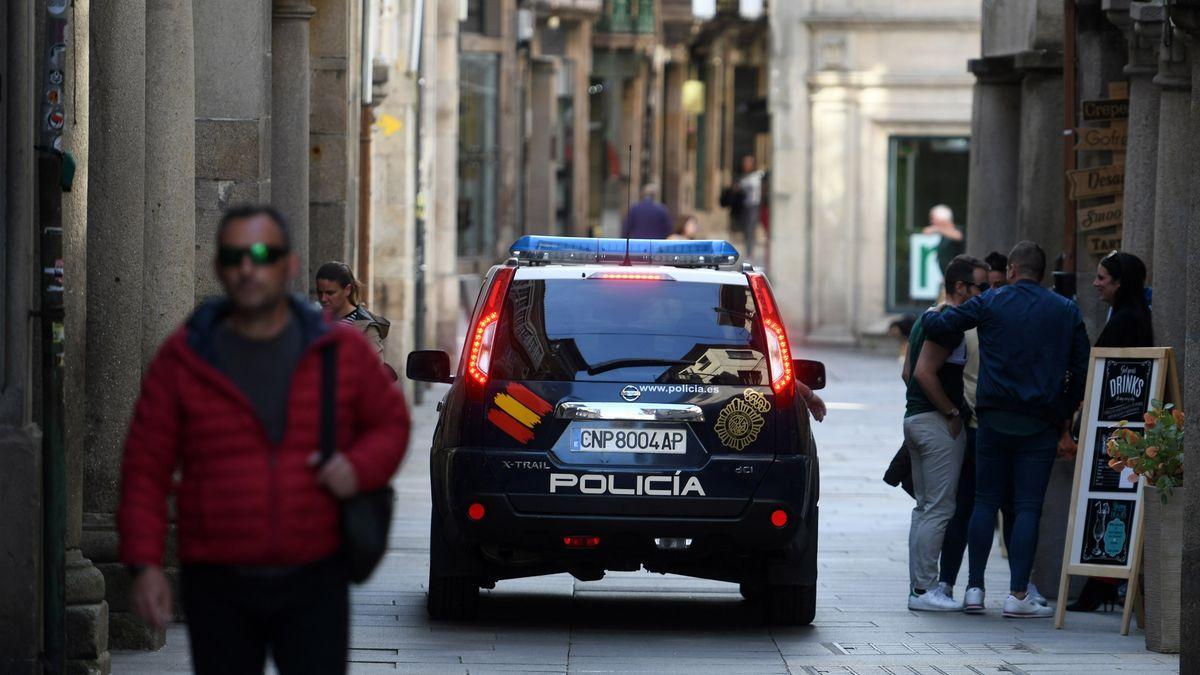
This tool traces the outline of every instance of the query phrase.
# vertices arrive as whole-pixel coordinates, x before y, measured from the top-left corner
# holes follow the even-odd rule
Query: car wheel
[[[766,617],[768,622],[775,625],[809,625],[813,620],[815,615],[816,601],[816,586],[789,585],[787,586],[771,586],[766,589],[765,600]]]
[[[427,609],[430,618],[437,620],[470,620],[476,618],[479,602],[479,584],[474,578],[453,576],[437,576],[431,567],[428,586]]]
[[[431,618],[437,620],[472,620],[477,616],[479,600],[479,577],[463,573],[472,568],[469,558],[461,548],[452,546],[447,542],[440,518],[440,510],[435,503],[432,512],[430,534],[430,562],[428,582],[427,611]]]

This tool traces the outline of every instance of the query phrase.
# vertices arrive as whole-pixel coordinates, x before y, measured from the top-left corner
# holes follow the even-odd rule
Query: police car
[[[747,599],[760,601],[770,622],[807,625],[814,616],[817,548],[818,461],[807,412],[795,382],[817,390],[825,384],[822,364],[795,359],[767,279],[748,265],[738,265],[738,252],[725,241],[665,241],[526,236],[512,245],[510,260],[489,270],[470,319],[469,332],[455,373],[445,351],[416,351],[408,356],[407,374],[412,380],[453,383],[442,401],[431,453],[432,511],[427,611],[436,619],[470,619],[477,612],[480,587],[491,588],[500,580],[567,572],[582,580],[599,580],[607,570],[645,570],[736,582]]]

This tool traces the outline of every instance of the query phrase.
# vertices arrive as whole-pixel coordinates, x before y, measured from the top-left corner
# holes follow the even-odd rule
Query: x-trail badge
[[[625,401],[630,402],[636,401],[640,396],[640,391],[636,386],[630,385],[626,385],[620,392],[621,396]]]

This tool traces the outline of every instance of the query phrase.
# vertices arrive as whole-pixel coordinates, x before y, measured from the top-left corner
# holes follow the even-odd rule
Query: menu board
[[[1143,510],[1143,482],[1126,466],[1110,467],[1106,444],[1114,431],[1123,427],[1141,433],[1144,429],[1144,415],[1156,401],[1179,401],[1178,383],[1171,349],[1157,348],[1093,349],[1084,400],[1067,537],[1056,612],[1056,627],[1062,627],[1069,575],[1095,576],[1128,579],[1139,574]],[[1127,634],[1133,597],[1127,599],[1121,634]]]

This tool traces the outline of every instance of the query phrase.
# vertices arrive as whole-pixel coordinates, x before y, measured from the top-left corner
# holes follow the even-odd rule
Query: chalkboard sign
[[[1123,423],[1130,429],[1141,431],[1144,427],[1143,416],[1155,401],[1177,402],[1180,398],[1172,350],[1157,348],[1093,349],[1084,401],[1065,551],[1056,610],[1056,627],[1062,628],[1070,575],[1136,579],[1140,571],[1143,509],[1143,483],[1127,467],[1109,468],[1106,447],[1108,437]],[[1130,583],[1122,624],[1122,634],[1128,634],[1130,615],[1137,594],[1137,584]]]

